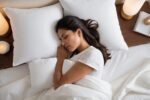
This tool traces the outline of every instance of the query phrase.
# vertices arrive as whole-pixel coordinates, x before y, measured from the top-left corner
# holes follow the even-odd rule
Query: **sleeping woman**
[[[29,96],[26,100],[111,100],[112,96],[112,94],[111,85],[107,82],[101,79],[101,76],[103,71],[104,65],[109,58],[109,54],[107,53],[107,49],[101,44],[99,42],[99,33],[97,32],[98,24],[96,21],[90,19],[88,20],[84,20],[74,16],[67,16],[59,20],[56,26],[56,31],[59,38],[61,42],[61,44],[58,48],[57,53],[57,61],[54,73],[53,82],[54,80],[54,88],[53,86],[48,89],[44,90],[39,94],[37,92],[38,90],[30,88],[30,79],[29,75],[25,76],[24,78],[20,79],[17,81],[0,88],[1,88],[0,94],[1,98],[4,98],[1,100],[7,100],[6,97],[10,100],[24,100],[21,98],[28,97]],[[64,73],[63,68],[65,68],[64,64],[65,60],[66,59],[75,63]],[[34,95],[31,98],[30,95]],[[16,72],[18,71],[13,71]],[[16,90],[17,87],[17,92]]]
[[[109,58],[109,54],[107,53],[107,49],[101,44],[99,42],[99,34],[97,30],[98,26],[98,23],[95,21],[90,19],[86,20],[84,20],[74,16],[65,16],[65,17],[59,20],[56,26],[56,31],[59,38],[61,42],[61,45],[58,47],[57,52],[57,62],[54,74],[54,85],[55,89],[56,89],[65,84],[72,84],[76,83],[80,80],[86,77],[95,79],[95,81],[99,81],[101,77],[104,65]],[[65,59],[68,59],[75,62],[75,63],[63,76],[62,72],[62,69],[63,63]]]

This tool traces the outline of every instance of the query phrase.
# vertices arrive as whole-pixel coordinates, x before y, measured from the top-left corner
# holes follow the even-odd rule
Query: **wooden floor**
[[[122,5],[117,5],[117,9],[119,21],[123,35],[129,47],[142,44],[146,43],[150,43],[150,38],[135,32],[133,32],[133,28],[137,19],[138,15],[138,13],[132,20],[128,20],[128,21],[123,19],[120,15],[120,10],[121,12]],[[11,49],[10,50],[7,54],[3,55],[0,55],[0,69],[8,68],[12,66],[13,54],[13,39],[11,29],[10,29],[8,33],[9,33],[9,35],[5,37],[0,37],[0,41],[2,40],[6,41],[11,45]],[[150,13],[150,5],[147,3],[145,3],[141,10],[146,12]]]

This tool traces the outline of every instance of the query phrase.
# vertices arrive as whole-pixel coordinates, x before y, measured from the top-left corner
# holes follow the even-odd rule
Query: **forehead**
[[[58,29],[58,36],[61,37],[66,34],[72,31],[65,29]]]

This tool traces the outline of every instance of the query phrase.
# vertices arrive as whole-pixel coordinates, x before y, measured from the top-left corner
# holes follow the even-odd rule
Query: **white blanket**
[[[94,80],[94,79],[85,78],[81,80],[76,84],[67,84],[62,86],[56,90],[55,90],[52,88],[47,91],[41,95],[40,96],[37,100],[111,100],[111,88],[110,84],[109,84],[106,82],[102,80],[100,80],[100,81],[96,83]]]
[[[144,61],[142,65],[137,68],[133,71],[129,73],[125,76],[125,80],[123,80],[122,84],[116,82],[121,82],[117,80],[113,82],[113,86],[117,85],[115,84],[119,84],[122,86],[117,90],[115,90],[116,92],[113,97],[114,100],[150,100],[150,59],[148,59]]]
[[[146,71],[141,73],[145,73],[144,74],[138,74],[140,75],[139,77],[136,78],[135,76],[138,75],[136,72],[143,71],[145,65],[140,65],[144,62],[146,58],[147,59],[150,58],[150,52],[149,54],[150,48],[150,44],[145,44],[147,45],[143,45],[135,47],[130,48],[128,52],[126,53],[119,52],[118,54],[116,51],[116,56],[114,56],[112,61],[110,61],[114,63],[108,63],[110,66],[105,67],[108,68],[106,72],[103,76],[103,79],[112,81],[113,90],[113,94],[114,100],[120,99],[127,100],[150,100],[150,98],[147,94],[140,92],[139,93],[134,91],[134,95],[133,93],[133,89],[134,85],[130,85],[133,87],[129,89],[127,87],[131,82],[129,81],[135,80],[136,82],[134,83],[140,82],[136,80],[142,78],[140,76],[143,76],[145,80],[141,82],[148,82],[149,78],[150,80],[149,76],[150,74],[145,74]],[[29,71],[26,63],[25,65],[14,68],[4,69],[6,70],[0,70],[0,100],[37,100],[38,98],[42,98],[46,97],[45,95],[49,93],[51,89],[40,92],[36,90],[30,88],[30,82]],[[72,90],[76,91],[77,88],[79,93],[84,94],[88,97],[92,96],[91,92],[92,93],[94,93],[90,87],[84,86],[79,86],[82,84],[74,85],[68,85],[68,84],[63,86],[58,90],[64,92],[72,89]],[[84,91],[82,93],[81,89],[85,88],[89,91],[88,92]],[[94,91],[100,94],[99,89],[101,88],[97,88]],[[132,73],[136,73],[136,74],[132,75],[135,77],[129,77]],[[109,92],[104,92],[105,95],[109,94]],[[135,68],[139,68],[139,70],[135,70],[133,69]],[[147,90],[150,89],[149,87],[146,87]],[[142,85],[140,85],[140,87],[145,87]],[[95,85],[93,88],[98,86]],[[102,87],[106,88],[103,85]],[[135,71],[133,72],[131,71],[133,70]],[[72,100],[69,98],[68,96],[69,100]],[[125,73],[129,72],[128,73],[128,74]],[[104,89],[100,90],[103,91],[103,90]]]
[[[112,93],[111,89],[111,85],[108,83],[102,80],[97,81],[97,84],[94,78],[92,78],[86,77],[75,84],[66,84],[60,87],[56,90],[55,90],[52,88],[43,91],[39,93],[39,92],[30,88],[30,77],[28,76],[24,77],[24,78],[10,84],[2,87],[0,89],[0,100],[111,100]]]

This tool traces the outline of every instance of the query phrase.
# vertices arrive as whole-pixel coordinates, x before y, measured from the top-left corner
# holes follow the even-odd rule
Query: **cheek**
[[[67,44],[68,42],[69,47],[70,45],[69,51],[72,52],[76,50],[80,44],[80,38],[78,37],[71,37],[70,39],[69,37]]]
[[[80,43],[80,38],[76,36],[72,37],[71,41],[72,39],[71,44],[74,46],[78,46]]]

